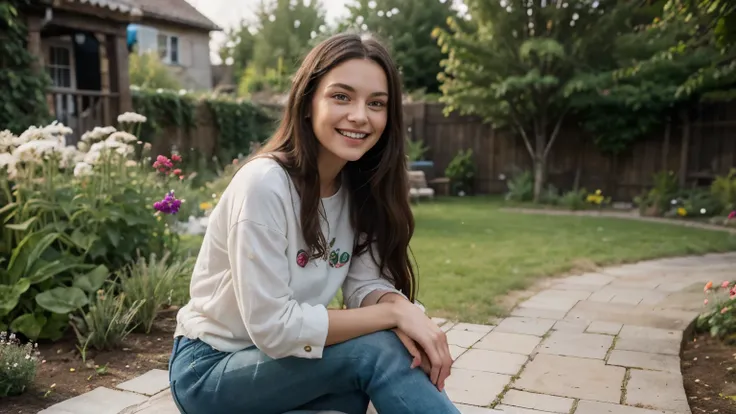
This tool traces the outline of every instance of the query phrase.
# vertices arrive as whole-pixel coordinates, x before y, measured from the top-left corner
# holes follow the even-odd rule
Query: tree
[[[347,6],[348,14],[344,21],[337,27],[341,30],[352,28],[371,31],[387,41],[401,70],[405,88],[409,91],[424,90],[429,93],[439,93],[439,82],[436,75],[441,71],[439,62],[445,57],[437,43],[432,37],[432,32],[437,26],[448,30],[447,19],[457,14],[451,7],[451,0],[427,0],[423,1],[409,0],[354,0]]]
[[[611,41],[625,24],[629,11],[615,0],[570,0],[554,2],[529,2],[525,0],[504,0],[496,1],[468,0],[470,20],[451,19],[450,30],[437,29],[434,34],[448,57],[442,63],[444,70],[440,77],[446,112],[458,111],[462,113],[479,115],[496,126],[510,126],[521,138],[531,158],[534,171],[534,200],[538,201],[546,179],[546,162],[551,149],[559,136],[562,124],[571,108],[569,89],[578,80],[596,72],[600,66],[609,65],[613,45]]]
[[[321,3],[315,0],[308,2],[288,0],[263,0],[256,14],[257,22],[255,26],[256,33],[253,49],[252,63],[258,73],[263,73],[266,69],[277,67],[282,60],[289,73],[293,72],[309,48],[310,39],[316,36],[317,32],[326,30],[325,17],[325,10]]]
[[[242,74],[252,59],[255,45],[255,40],[254,29],[250,27],[246,21],[241,21],[240,25],[226,31],[226,40],[224,45],[219,51],[220,58],[224,64],[233,66],[233,73]]]
[[[29,53],[26,47],[28,32],[19,15],[20,8],[29,4],[29,0],[10,0],[0,3],[0,37],[2,45],[0,49],[0,85],[3,85],[3,92],[0,96],[0,130],[7,129],[18,134],[32,125],[37,125],[47,121],[50,117],[45,98],[46,89],[50,85],[50,81],[45,72],[36,70],[34,63],[38,63],[37,58]]]

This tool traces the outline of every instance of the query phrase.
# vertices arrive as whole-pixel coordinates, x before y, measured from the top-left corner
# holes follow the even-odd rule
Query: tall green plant
[[[0,38],[2,39],[0,49],[0,85],[4,85],[0,98],[0,130],[7,129],[19,134],[29,125],[35,125],[48,121],[50,117],[45,98],[45,93],[50,81],[45,71],[34,71],[34,64],[38,63],[38,57],[30,54],[27,48],[28,31],[22,21],[21,8],[30,4],[30,0],[6,0],[0,3]]]

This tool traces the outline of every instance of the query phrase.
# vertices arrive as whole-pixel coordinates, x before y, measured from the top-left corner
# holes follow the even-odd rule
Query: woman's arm
[[[396,328],[400,319],[397,313],[397,308],[394,304],[386,302],[373,306],[352,309],[328,310],[329,325],[326,343],[327,346],[339,343],[364,335],[380,331]]]

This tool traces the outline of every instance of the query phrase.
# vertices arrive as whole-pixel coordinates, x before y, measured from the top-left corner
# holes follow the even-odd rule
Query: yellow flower
[[[602,193],[600,189],[599,189],[597,190],[596,190],[595,194],[597,195],[601,195]]]
[[[687,215],[687,210],[685,208],[681,207],[677,209],[677,213],[679,216],[683,216],[683,217]]]
[[[214,206],[212,206],[212,203],[208,202],[203,202],[201,203],[200,203],[199,207],[201,210],[205,210],[205,211],[210,209]]]

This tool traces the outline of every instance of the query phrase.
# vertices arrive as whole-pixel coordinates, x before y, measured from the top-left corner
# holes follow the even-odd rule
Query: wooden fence
[[[677,115],[668,128],[664,126],[638,142],[626,151],[615,156],[602,154],[595,146],[588,134],[572,125],[564,126],[548,157],[548,182],[562,190],[571,190],[577,179],[580,188],[600,189],[617,200],[629,200],[652,186],[654,174],[665,169],[675,172],[683,185],[708,185],[714,176],[728,173],[729,169],[736,166],[736,102],[716,104],[702,104],[688,112],[684,122]],[[444,117],[442,103],[411,103],[404,106],[406,130],[412,139],[421,139],[428,148],[425,158],[434,162],[434,176],[442,176],[449,162],[462,149],[471,148],[477,169],[476,193],[502,193],[506,191],[506,179],[523,170],[531,169],[531,159],[521,139],[508,130],[496,130],[476,117],[455,115]]]

